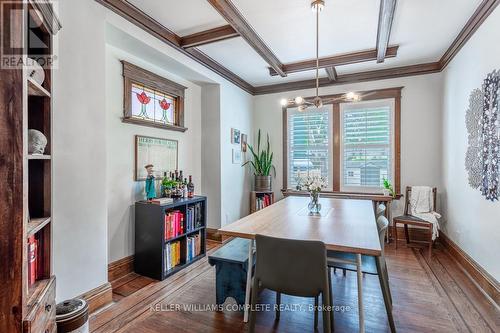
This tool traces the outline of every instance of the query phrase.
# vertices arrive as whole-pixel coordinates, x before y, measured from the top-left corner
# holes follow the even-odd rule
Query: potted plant
[[[383,194],[387,196],[391,196],[394,198],[396,195],[394,191],[393,187],[390,181],[386,178],[384,178],[383,181]]]
[[[252,155],[252,159],[244,163],[242,166],[249,164],[253,168],[255,177],[255,191],[272,191],[271,178],[271,172],[272,170],[275,176],[276,173],[275,168],[272,163],[273,159],[273,154],[270,150],[270,146],[269,135],[267,135],[267,140],[266,149],[261,150],[261,131],[260,128],[258,132],[257,145],[257,151],[255,151],[254,147],[250,145],[247,146]]]

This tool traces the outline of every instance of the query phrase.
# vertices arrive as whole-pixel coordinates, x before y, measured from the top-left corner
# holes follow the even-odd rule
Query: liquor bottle
[[[189,179],[189,181],[187,185],[188,198],[193,198],[194,196],[194,190],[195,186],[193,182],[192,181],[192,177],[190,174]]]
[[[175,170],[175,181],[178,181],[179,179],[178,174],[178,170]]]
[[[179,172],[179,181],[182,182],[183,180],[183,172],[181,169]]]
[[[187,189],[187,185],[188,183],[186,178],[185,177],[182,184],[183,194],[183,198],[186,198],[187,196],[188,191]]]

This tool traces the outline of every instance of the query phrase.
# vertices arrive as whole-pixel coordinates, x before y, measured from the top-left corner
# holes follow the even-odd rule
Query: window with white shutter
[[[380,192],[385,177],[394,183],[394,141],[393,137],[394,129],[394,110],[395,104],[394,99],[381,100],[340,104],[341,136],[340,190],[344,192]]]
[[[332,115],[332,106],[328,105],[318,109],[310,108],[305,111],[301,112],[296,108],[288,109],[287,113],[288,163],[288,188],[295,189],[297,185],[297,181],[299,177],[314,176],[321,176],[325,178],[328,184],[326,188],[331,190],[332,186],[332,137],[331,133]]]

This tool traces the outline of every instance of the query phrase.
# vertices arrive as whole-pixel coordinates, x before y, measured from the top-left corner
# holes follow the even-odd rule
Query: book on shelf
[[[272,200],[272,196],[269,194],[266,194],[256,197],[255,202],[256,207],[254,208],[257,210],[263,209],[263,208],[267,207],[273,203]]]
[[[186,262],[188,262],[192,260],[197,256],[201,254],[201,232],[198,233],[198,234],[191,236],[190,235],[187,239],[186,254]]]
[[[155,198],[157,199],[152,199],[150,202],[154,204],[161,205],[165,205],[173,203],[173,198]]]
[[[166,244],[165,249],[165,254],[164,258],[165,262],[165,270],[168,271],[179,265],[181,260],[181,256],[180,241],[176,241],[171,243]]]
[[[38,243],[34,235],[33,235],[28,238],[28,286],[30,286],[34,284],[37,278],[37,267],[38,262],[37,257],[38,257],[37,244]]]
[[[184,222],[184,215],[180,210],[176,210],[165,213],[164,229],[165,233],[164,237],[165,241],[183,234],[185,229]]]

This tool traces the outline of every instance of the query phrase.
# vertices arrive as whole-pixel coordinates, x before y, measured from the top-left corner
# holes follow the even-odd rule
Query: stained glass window
[[[161,128],[183,132],[188,129],[184,126],[184,100],[186,87],[153,73],[125,61],[122,61],[123,66],[124,88],[124,115],[122,119],[123,122],[146,126]]]
[[[157,123],[176,125],[175,112],[175,98],[159,91],[150,89],[142,85],[138,84],[132,83],[131,100],[132,117]]]

